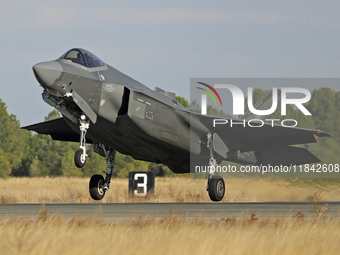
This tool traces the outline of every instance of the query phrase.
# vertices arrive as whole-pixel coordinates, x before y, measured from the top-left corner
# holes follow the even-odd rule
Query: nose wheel
[[[77,151],[76,152],[74,158],[75,165],[79,168],[83,168],[85,166],[86,160],[86,155],[85,157],[86,153],[84,156],[83,150],[79,150]]]
[[[81,168],[85,166],[86,161],[86,157],[88,156],[86,152],[86,135],[87,131],[89,128],[89,121],[85,114],[82,114],[79,120],[80,124],[80,126],[79,128],[81,132],[80,135],[80,147],[79,145],[80,150],[76,151],[74,158],[75,165],[79,168]]]

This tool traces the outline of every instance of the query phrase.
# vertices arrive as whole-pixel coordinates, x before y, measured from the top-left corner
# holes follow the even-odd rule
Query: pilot
[[[93,67],[93,58],[91,57],[86,53],[84,55],[86,61],[88,65],[88,67],[91,67],[89,68]]]
[[[81,53],[78,53],[77,56],[77,62],[82,65],[85,66],[85,62],[83,57]]]

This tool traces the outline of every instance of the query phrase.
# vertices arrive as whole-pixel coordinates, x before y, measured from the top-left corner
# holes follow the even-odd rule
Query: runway
[[[231,217],[235,216],[240,217],[249,217],[254,211],[257,217],[279,217],[294,216],[298,212],[302,212],[306,217],[310,217],[316,212],[313,212],[313,202],[252,202],[248,203],[240,202],[238,203],[105,203],[77,204],[45,204],[45,207],[48,211],[49,215],[61,214],[63,218],[67,219],[77,215],[85,217],[94,214],[99,215],[103,218],[108,219],[120,220],[128,218],[134,218],[138,216],[142,213],[144,216],[159,217],[163,217],[170,213],[191,218],[200,216],[206,219]],[[42,204],[0,204],[0,218],[22,217],[35,219],[38,215]],[[317,205],[319,209],[327,204],[327,209],[321,216],[334,217],[339,216],[340,202],[321,202]]]

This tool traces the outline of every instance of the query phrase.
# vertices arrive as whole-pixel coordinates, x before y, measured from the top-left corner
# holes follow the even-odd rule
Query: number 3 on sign
[[[147,174],[143,173],[138,173],[134,175],[134,180],[138,181],[138,178],[143,178],[143,182],[141,183],[137,183],[137,189],[133,191],[136,196],[144,196],[142,197],[146,196],[147,192]],[[138,188],[143,188],[143,192],[138,192]]]

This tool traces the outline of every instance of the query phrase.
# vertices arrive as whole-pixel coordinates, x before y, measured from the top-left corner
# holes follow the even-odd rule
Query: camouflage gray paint
[[[64,121],[56,120],[49,123],[36,124],[24,128],[49,135],[58,140],[79,141],[79,118],[84,113],[91,121],[87,136],[95,146],[98,142],[136,159],[165,164],[173,171],[177,173],[190,173],[190,159],[199,160],[207,165],[212,155],[207,147],[207,135],[212,133],[213,154],[219,164],[222,159],[244,164],[260,164],[264,163],[279,164],[302,164],[320,161],[306,149],[299,147],[299,157],[296,157],[297,149],[289,145],[316,142],[314,135],[322,137],[329,134],[315,130],[277,126],[269,130],[267,126],[259,128],[240,127],[230,128],[212,127],[213,116],[204,116],[190,112],[175,100],[175,95],[157,88],[153,91],[135,80],[103,62],[91,53],[82,49],[72,49],[55,61],[37,64],[33,68],[36,78],[45,90],[43,94],[44,100],[62,113]]]

